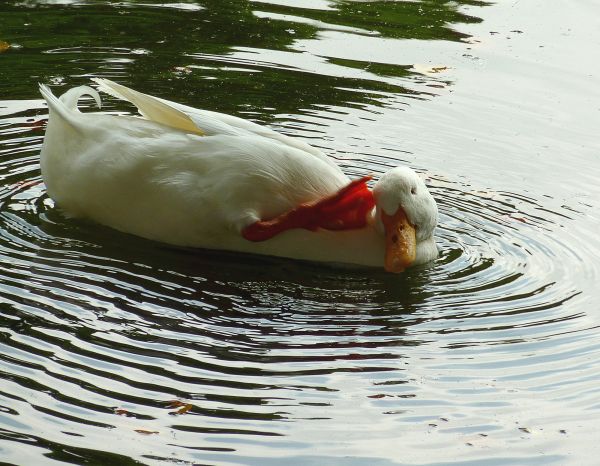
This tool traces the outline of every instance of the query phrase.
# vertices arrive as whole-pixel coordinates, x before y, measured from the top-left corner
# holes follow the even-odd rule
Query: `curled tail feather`
[[[79,113],[77,105],[79,98],[85,95],[92,96],[100,109],[101,107],[101,100],[98,92],[89,86],[81,86],[71,89],[58,98],[51,91],[46,85],[40,84],[40,91],[47,103],[51,113],[55,112],[67,123],[77,129],[77,113]]]

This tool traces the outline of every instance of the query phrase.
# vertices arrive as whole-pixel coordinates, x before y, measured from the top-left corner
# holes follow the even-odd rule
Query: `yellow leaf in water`
[[[159,434],[159,432],[157,431],[153,431],[145,429],[135,429],[135,432],[146,435]]]
[[[0,53],[4,52],[10,48],[10,44],[4,41],[0,40]]]
[[[172,409],[173,408],[180,408],[175,411],[168,414],[177,415],[184,414],[191,410],[193,408],[193,404],[185,403],[181,401],[177,400],[173,400],[168,403],[167,407]]]
[[[192,409],[193,405],[191,404],[185,404],[184,406],[177,410],[177,414],[184,414],[188,412]]]

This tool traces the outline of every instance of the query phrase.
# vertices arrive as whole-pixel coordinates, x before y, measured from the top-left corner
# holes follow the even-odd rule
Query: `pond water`
[[[5,464],[391,465],[594,464],[598,454],[600,403],[600,265],[599,64],[594,55],[600,46],[600,4],[590,1],[545,3],[540,0],[487,3],[478,1],[214,0],[183,1],[5,0],[0,6],[0,463]],[[46,195],[38,168],[47,110],[37,90],[37,82],[49,83],[58,94],[93,77],[106,77],[163,98],[247,118],[323,148],[351,177],[380,173],[403,163],[424,175],[441,211],[437,235],[441,256],[435,263],[395,276],[376,270],[341,270],[303,263],[205,251],[181,251],[63,216]],[[134,108],[104,96],[106,111],[130,113]]]

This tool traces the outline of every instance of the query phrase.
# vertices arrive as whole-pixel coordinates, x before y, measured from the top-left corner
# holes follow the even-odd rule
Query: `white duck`
[[[302,142],[236,117],[197,109],[147,95],[105,79],[96,79],[99,89],[136,105],[144,118],[80,112],[76,105],[81,95],[90,95],[101,105],[98,91],[86,86],[71,89],[58,99],[42,84],[41,91],[49,106],[49,120],[41,153],[41,172],[49,194],[68,216],[88,218],[121,231],[174,245],[239,251],[315,261],[385,267],[390,272],[402,272],[406,267],[434,260],[438,254],[433,234],[437,221],[437,206],[422,180],[409,168],[397,167],[384,174],[371,191],[365,184],[368,177],[352,182],[333,161],[318,150]]]

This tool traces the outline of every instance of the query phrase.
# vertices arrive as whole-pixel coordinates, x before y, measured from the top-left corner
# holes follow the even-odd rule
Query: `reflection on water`
[[[564,203],[556,192],[528,190],[497,191],[486,187],[502,185],[503,173],[491,172],[477,184],[449,169],[470,157],[453,148],[454,158],[422,159],[407,147],[408,129],[421,131],[423,154],[436,143],[429,126],[411,127],[409,110],[453,91],[453,79],[444,63],[409,59],[435,47],[466,47],[473,43],[463,31],[490,7],[481,2],[221,1],[184,2],[61,0],[12,0],[0,6],[3,39],[13,47],[0,54],[0,323],[0,452],[10,463],[182,464],[446,464],[460,459],[466,464],[548,464],[563,461],[586,436],[580,427],[598,408],[598,320],[592,311],[599,268],[587,259],[598,250],[593,240],[598,217],[589,213],[592,201]],[[131,237],[91,223],[66,219],[47,196],[39,172],[39,154],[47,111],[36,91],[39,80],[61,88],[88,83],[91,76],[110,77],[154,95],[263,122],[323,148],[351,175],[380,174],[396,164],[410,164],[426,178],[440,209],[439,246],[442,254],[436,262],[393,277],[378,270],[342,270],[305,263],[219,252],[178,249]],[[463,123],[439,114],[445,131],[461,134]],[[108,98],[107,111],[132,112],[131,106]],[[520,162],[506,154],[507,171]]]

